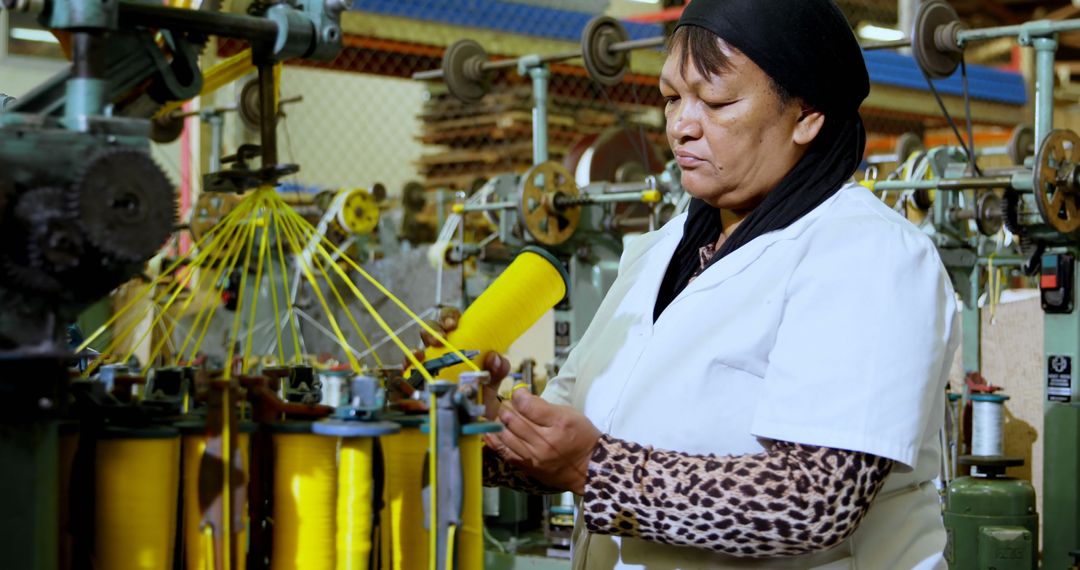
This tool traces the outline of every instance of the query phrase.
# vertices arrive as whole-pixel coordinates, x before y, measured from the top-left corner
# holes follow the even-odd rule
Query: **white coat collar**
[[[716,287],[741,272],[764,253],[769,247],[778,242],[794,239],[810,227],[850,184],[847,184],[815,208],[788,227],[759,236],[727,255],[710,266],[682,290],[669,305],[669,307],[694,294]],[[639,261],[645,262],[641,278],[648,279],[646,290],[651,291],[651,302],[650,307],[654,306],[664,274],[684,233],[686,214],[684,213],[668,222],[660,231],[664,234]]]

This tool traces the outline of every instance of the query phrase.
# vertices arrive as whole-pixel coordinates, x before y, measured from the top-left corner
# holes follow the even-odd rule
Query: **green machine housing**
[[[992,476],[988,477],[962,477],[952,480],[948,486],[944,522],[947,532],[946,559],[951,570],[1013,570],[1037,568],[1038,528],[1035,491],[1031,484],[1024,480]]]

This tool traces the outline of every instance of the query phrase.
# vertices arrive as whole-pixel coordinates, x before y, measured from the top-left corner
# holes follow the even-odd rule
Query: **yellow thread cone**
[[[474,362],[481,366],[484,356],[491,351],[505,353],[513,342],[523,334],[567,294],[568,277],[561,263],[539,248],[525,248],[506,269],[463,313],[457,328],[446,338],[452,345],[462,350],[478,350],[482,352]],[[440,377],[456,381],[459,373],[469,370],[464,364],[442,370]],[[447,354],[449,348],[428,348],[425,352],[425,361]]]

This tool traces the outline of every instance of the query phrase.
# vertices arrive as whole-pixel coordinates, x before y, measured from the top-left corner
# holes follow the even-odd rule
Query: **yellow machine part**
[[[378,224],[380,211],[374,197],[367,190],[359,188],[340,191],[345,194],[341,196],[342,202],[336,218],[337,223],[345,232],[357,235],[365,235],[374,232]]]
[[[341,440],[339,471],[337,514],[337,570],[368,570],[372,549],[372,542],[374,491],[373,452],[374,440],[370,438],[346,438]]]
[[[427,436],[415,427],[405,427],[397,434],[381,437],[381,442],[386,472],[384,479],[384,506],[381,516],[381,570],[423,570],[427,569],[428,545],[427,534],[424,530],[424,511],[421,496],[424,456],[428,442]]]
[[[334,570],[336,554],[337,476],[337,439],[308,433],[276,433],[273,437],[275,456],[273,494],[274,507],[273,548],[270,567],[274,570]]]
[[[207,545],[202,523],[203,514],[199,504],[199,478],[200,464],[206,449],[208,438],[205,434],[190,434],[183,437],[182,444],[183,458],[184,528],[183,532],[186,570],[214,570],[208,559]],[[246,566],[246,559],[248,540],[248,526],[247,509],[242,510],[243,525],[239,532],[234,532],[233,550],[236,554],[237,566],[234,570],[244,570]],[[238,452],[242,459],[242,469],[246,482],[249,472],[249,463],[250,435],[242,432],[238,437]]]
[[[567,277],[559,262],[531,249],[524,249],[509,265],[467,309],[461,316],[458,327],[446,339],[461,350],[478,350],[482,353],[474,361],[480,366],[487,351],[505,353],[513,342],[523,334],[567,294]],[[469,369],[463,364],[445,369],[439,374],[443,379],[456,380],[459,374]],[[425,361],[445,355],[449,350],[444,348],[428,348],[425,352]]]
[[[180,439],[176,435],[157,437],[106,438],[97,443],[95,514],[95,569],[100,570],[167,570],[172,568],[179,476]]]

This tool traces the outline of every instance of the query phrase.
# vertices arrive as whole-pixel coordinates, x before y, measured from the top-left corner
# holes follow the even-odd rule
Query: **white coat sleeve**
[[[783,313],[769,357],[763,393],[755,411],[751,431],[756,437],[865,452],[893,460],[913,469],[935,399],[943,398],[945,361],[951,358],[950,336],[955,322],[956,300],[945,270],[930,240],[912,227],[867,217],[820,229],[810,240],[804,256],[790,276]]]

